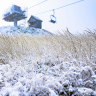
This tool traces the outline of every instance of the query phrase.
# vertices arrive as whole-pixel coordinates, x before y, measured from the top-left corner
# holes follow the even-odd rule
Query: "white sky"
[[[57,19],[57,23],[56,24],[52,24],[49,22],[50,18],[50,16],[52,13],[53,12],[49,12],[45,14],[39,14],[37,13],[52,9],[59,7],[63,5],[65,5],[79,0],[48,0],[47,2],[43,3],[40,5],[32,8],[28,10],[27,16],[28,14],[28,20],[32,14],[33,15],[34,15],[42,19],[43,21],[43,29],[49,30],[49,31],[53,32],[57,32],[57,30],[65,30],[67,26],[67,29],[68,27],[70,31],[74,33],[80,32],[84,32],[82,31],[88,29],[86,28],[92,29],[96,29],[96,0],[86,0],[82,2],[66,7],[59,10],[57,10],[55,11],[55,15]],[[2,0],[0,3],[0,26],[13,25],[13,23],[5,22],[6,21],[2,20],[2,16],[4,13],[8,8],[10,6],[13,4],[19,5],[20,6],[24,9],[25,8],[30,7],[40,2],[45,1],[43,0]],[[26,22],[24,21],[26,20],[22,20],[22,22],[20,20],[20,23],[22,23]]]

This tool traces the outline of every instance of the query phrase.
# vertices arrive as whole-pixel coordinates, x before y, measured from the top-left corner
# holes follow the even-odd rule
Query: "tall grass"
[[[39,60],[43,58],[45,61],[49,59],[55,60],[56,58],[58,59],[62,58],[62,60],[69,60],[76,59],[78,61],[82,61],[87,63],[88,64],[92,63],[96,64],[96,37],[95,33],[91,32],[90,30],[87,30],[87,34],[83,35],[80,35],[76,36],[70,33],[68,29],[67,28],[64,35],[44,36],[36,36],[23,34],[17,35],[4,35],[0,34],[0,62],[3,63],[7,60],[7,61],[13,59],[21,59],[25,56],[27,56],[31,54],[34,58],[39,58]],[[95,30],[93,31],[95,32]]]

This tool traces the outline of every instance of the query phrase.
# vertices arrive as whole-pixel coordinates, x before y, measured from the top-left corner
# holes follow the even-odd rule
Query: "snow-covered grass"
[[[42,35],[38,35],[40,36],[29,34],[25,34],[23,31],[22,34],[10,34],[8,33],[4,34],[0,34],[0,96],[96,96],[96,39],[96,35],[88,30],[87,34],[83,35],[74,36],[67,30],[64,35],[53,35],[55,36],[49,35],[50,36]]]

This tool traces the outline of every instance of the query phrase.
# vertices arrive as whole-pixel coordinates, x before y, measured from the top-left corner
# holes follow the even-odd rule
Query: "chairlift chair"
[[[50,18],[51,19],[50,22],[52,23],[56,23],[56,17],[53,15],[51,15]]]
[[[53,15],[50,16],[50,22],[52,23],[56,23],[55,11],[53,8]]]

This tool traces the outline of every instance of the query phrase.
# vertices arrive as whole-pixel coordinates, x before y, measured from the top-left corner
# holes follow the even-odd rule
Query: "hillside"
[[[3,27],[1,28],[0,29],[0,96],[96,96],[96,39],[96,35],[92,35],[94,34],[90,32],[86,33],[88,34],[76,36],[73,35],[67,30],[65,35],[61,35],[57,36],[51,35],[50,36],[48,32],[45,33],[49,35],[44,35],[45,32],[44,30],[34,29],[34,28],[29,30],[28,28],[19,28],[18,30],[12,27]],[[43,34],[43,35],[34,35],[36,31],[38,34],[37,30]],[[32,31],[34,34],[30,34]]]
[[[47,30],[37,28],[29,27],[17,26],[19,27],[10,26],[6,26],[4,27],[0,27],[0,33],[3,34],[7,34],[5,33],[12,34],[22,34],[22,33],[26,34],[39,35],[52,35],[52,33],[47,31]]]

